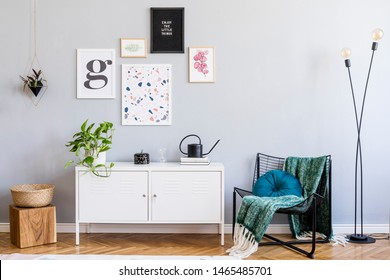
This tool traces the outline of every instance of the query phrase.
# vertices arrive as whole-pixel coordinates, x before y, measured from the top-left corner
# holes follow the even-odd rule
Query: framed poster
[[[132,38],[121,38],[121,57],[126,58],[145,58],[146,56],[146,39]]]
[[[77,49],[77,98],[115,98],[115,49]]]
[[[215,53],[213,47],[189,47],[188,53],[189,59],[189,82],[198,82],[200,83],[215,82]]]
[[[151,53],[184,53],[184,8],[151,8]]]
[[[171,65],[161,64],[122,64],[122,125],[171,125],[172,120],[171,99]]]

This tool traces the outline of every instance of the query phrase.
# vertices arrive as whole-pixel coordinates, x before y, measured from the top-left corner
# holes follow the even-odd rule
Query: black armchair
[[[307,229],[301,229],[305,231],[311,231],[311,240],[296,239],[288,241],[284,241],[269,234],[264,234],[264,237],[273,241],[267,242],[260,241],[259,246],[268,245],[282,245],[305,255],[310,258],[314,258],[314,254],[316,247],[316,243],[325,243],[329,242],[332,233],[331,210],[331,157],[329,154],[326,158],[325,166],[321,176],[320,182],[315,192],[308,196],[304,201],[297,205],[289,208],[280,208],[275,213],[288,214],[290,218],[294,215],[297,219],[307,221]],[[272,156],[260,153],[256,155],[253,186],[260,177],[270,170],[283,170],[286,162],[286,158]],[[251,191],[235,187],[233,194],[233,236],[234,234],[234,225],[236,224],[237,204],[237,195],[242,198],[249,195],[253,195]],[[327,233],[324,239],[316,239],[316,233],[319,228]],[[310,243],[311,247],[310,251],[304,250],[294,245]]]

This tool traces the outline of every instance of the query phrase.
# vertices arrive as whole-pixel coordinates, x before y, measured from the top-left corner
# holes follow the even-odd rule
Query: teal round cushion
[[[276,197],[288,195],[294,195],[302,198],[302,187],[298,179],[294,176],[287,172],[280,170],[272,170],[259,177],[252,189],[253,194],[257,196],[266,197]]]

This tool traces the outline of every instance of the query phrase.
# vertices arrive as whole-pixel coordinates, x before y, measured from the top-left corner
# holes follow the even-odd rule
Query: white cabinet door
[[[154,222],[187,222],[185,223],[217,222],[221,221],[221,172],[171,172],[167,171],[163,172],[153,171],[151,177],[152,182],[151,195],[151,220]]]
[[[87,173],[80,171],[77,173],[79,184],[78,194],[79,196],[79,220],[90,222],[101,222],[146,221],[148,217],[148,203],[147,199],[148,177],[148,172],[128,172],[112,171],[111,176],[107,178],[103,178],[93,175],[89,172]]]

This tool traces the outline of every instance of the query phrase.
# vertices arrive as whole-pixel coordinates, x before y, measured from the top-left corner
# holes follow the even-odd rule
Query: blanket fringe
[[[348,241],[347,236],[343,234],[337,234],[332,237],[330,241],[335,242],[332,245],[332,246],[341,245],[344,247],[347,245]]]
[[[341,245],[345,247],[348,242],[346,235],[340,234],[336,234],[338,235],[333,235],[331,239],[330,237],[330,241],[333,242],[332,246]],[[296,238],[300,240],[307,240],[312,238],[312,232],[310,231],[306,231],[302,233],[298,236]],[[323,233],[316,232],[316,239],[326,239],[326,235],[322,234]]]
[[[301,240],[307,240],[312,239],[313,233],[312,235],[312,231],[305,231],[300,234],[300,235],[296,237],[296,239]],[[316,234],[316,239],[326,239],[326,235],[318,232],[314,233]]]
[[[228,252],[230,256],[233,256],[241,258],[245,258],[249,256],[253,253],[257,251],[258,247],[258,244],[253,233],[251,232],[243,226],[239,224],[236,224],[235,227],[234,240],[234,244],[236,244],[225,252]]]

